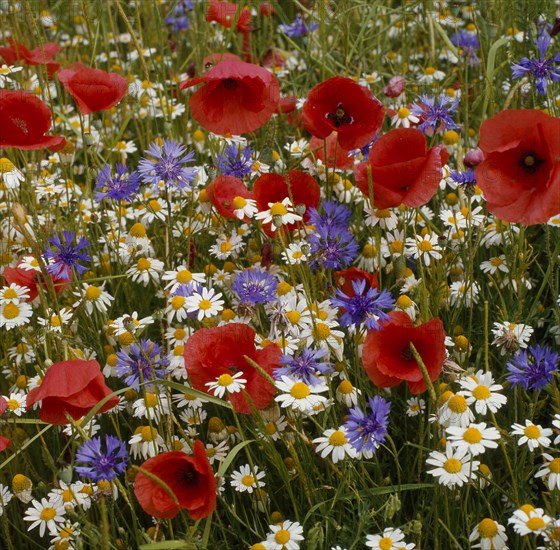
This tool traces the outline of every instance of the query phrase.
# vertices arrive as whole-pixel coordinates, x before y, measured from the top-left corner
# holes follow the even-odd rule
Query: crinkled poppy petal
[[[371,190],[370,187],[370,176],[367,172],[371,172],[371,167],[367,162],[363,162],[355,166],[354,173],[357,187],[361,190],[364,195],[371,199],[373,193],[373,203],[376,208],[385,209],[399,206],[402,202],[405,192],[400,189],[395,189],[388,188],[374,181],[371,175]]]
[[[70,423],[66,415],[67,414],[76,421],[87,414],[93,406],[85,407],[75,406],[67,403],[65,400],[58,397],[46,397],[41,402],[41,407],[39,413],[39,418],[44,422],[56,425],[66,425]],[[28,401],[27,407],[30,406]]]
[[[350,156],[347,151],[338,143],[337,133],[333,133],[324,140],[318,138],[314,136],[310,139],[309,147],[314,156],[330,168],[343,170],[353,168],[354,164],[354,157]],[[325,155],[325,146],[326,148],[326,158]]]

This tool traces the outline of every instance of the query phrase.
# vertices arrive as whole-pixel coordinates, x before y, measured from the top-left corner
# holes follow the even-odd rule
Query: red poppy
[[[285,114],[293,113],[296,109],[298,100],[297,96],[285,96],[280,98],[278,106],[278,112]]]
[[[289,198],[294,206],[304,205],[306,210],[303,216],[305,222],[309,217],[308,211],[312,207],[316,209],[320,201],[320,188],[317,182],[311,175],[299,170],[292,170],[287,172],[286,176],[273,173],[267,173],[260,176],[255,182],[253,189],[253,197],[256,201],[259,211],[263,211],[269,208],[268,203],[282,202],[283,199]],[[291,231],[297,227],[297,224],[287,224],[286,228]]]
[[[123,77],[117,74],[95,69],[76,63],[72,67],[61,70],[57,75],[59,80],[78,104],[78,108],[82,114],[89,114],[109,109],[119,103],[128,91],[128,81]]]
[[[204,128],[214,133],[222,135],[230,134],[238,135],[256,130],[268,121],[277,108],[279,100],[279,86],[277,78],[269,71],[256,65],[239,61],[222,61],[199,78],[194,78],[181,83],[179,88],[184,89],[201,83],[205,84],[190,97],[190,105],[192,116]]]
[[[427,387],[420,369],[411,351],[410,344],[412,343],[422,359],[431,380],[435,380],[441,372],[446,354],[445,345],[445,333],[442,321],[437,318],[421,325],[414,327],[411,318],[405,313],[396,311],[389,314],[392,319],[382,324],[382,329],[369,331],[364,342],[362,357],[364,367],[369,378],[379,387],[394,387],[406,379],[411,393],[418,394],[426,391]]]
[[[204,58],[203,62],[203,66],[206,71],[210,68],[223,61],[238,61],[242,62],[242,59],[237,55],[226,52],[222,53],[214,53],[209,55]]]
[[[259,14],[264,17],[269,17],[273,16],[276,12],[274,6],[271,2],[266,1],[259,3]]]
[[[0,89],[0,143],[0,147],[12,147],[25,150],[29,150],[52,147],[59,145],[65,141],[64,137],[58,136],[49,136],[43,135],[51,128],[51,113],[47,105],[32,93],[28,92]]]
[[[206,191],[208,197],[221,215],[227,218],[238,219],[233,210],[240,208],[235,201],[236,197],[240,197],[243,199],[252,198],[252,194],[247,188],[241,179],[231,176],[219,176],[207,186]]]
[[[139,503],[145,512],[151,516],[161,519],[172,519],[183,509],[189,510],[190,519],[195,520],[209,516],[216,509],[216,481],[211,467],[207,458],[204,446],[200,440],[195,440],[194,445],[194,455],[190,456],[181,451],[164,452],[144,462],[134,480],[134,493]],[[149,477],[142,472],[147,472],[162,482]]]
[[[328,79],[315,87],[310,91],[303,107],[303,121],[305,129],[315,136],[322,139],[328,137],[333,131],[337,132],[340,145],[347,150],[363,147],[370,142],[379,131],[383,122],[385,110],[380,101],[373,95],[369,89],[358,84],[350,78],[337,76]]]
[[[102,400],[113,393],[111,389],[107,387],[99,363],[94,360],[84,360],[76,359],[52,364],[47,370],[40,386],[31,390],[27,396],[27,407],[29,408],[38,401],[42,402],[39,416],[42,421],[52,424],[63,425],[69,423],[66,413],[76,420],[86,415]],[[97,412],[102,413],[118,405],[119,399],[115,394]]]
[[[243,392],[247,393],[255,409],[263,409],[269,405],[275,393],[275,387],[254,368],[243,356],[249,357],[271,376],[274,368],[280,367],[281,349],[274,343],[263,349],[256,349],[254,342],[256,332],[244,323],[231,323],[220,327],[208,329],[199,329],[187,340],[184,351],[185,366],[192,385],[195,389],[209,393],[206,383],[214,382],[223,374],[233,374],[240,371],[244,373],[242,377],[247,380],[244,391],[230,394],[228,398],[231,402],[236,412],[247,414],[251,413],[252,407]]]
[[[371,169],[371,177],[373,188],[373,200],[377,209],[384,209],[398,206],[402,203],[411,208],[419,207],[427,203],[437,192],[442,176],[442,168],[450,156],[444,146],[440,145],[427,149],[425,137],[419,129],[399,128],[391,130],[376,141],[371,148],[367,161],[359,164],[355,169],[356,184],[366,196],[371,197],[368,173]]]
[[[7,401],[4,397],[0,396],[0,415],[4,413],[6,410],[8,406],[8,402]]]
[[[251,18],[251,10],[247,7],[241,8],[241,6],[231,2],[212,0],[210,1],[206,17],[206,22],[216,22],[226,28],[230,28],[238,15],[238,18],[235,27],[235,29],[241,32],[248,32]],[[241,9],[240,14],[237,13]]]
[[[334,272],[335,284],[344,294],[352,298],[355,294],[352,283],[355,281],[366,280],[366,286],[373,288],[378,288],[378,281],[377,274],[366,272],[356,267],[352,267],[347,269]]]
[[[10,439],[3,436],[0,436],[0,453],[10,447],[11,443],[11,441]]]
[[[314,156],[330,168],[342,170],[351,169],[354,167],[354,157],[349,155],[347,150],[343,149],[341,145],[338,143],[337,134],[338,133],[334,132],[324,140],[317,138],[314,136],[310,139],[309,147]],[[325,147],[326,149],[326,161],[325,158]]]
[[[10,267],[6,267],[3,274],[5,281],[9,284],[14,283],[28,288],[29,301],[33,301],[38,296],[38,285],[41,284],[43,288],[47,288],[45,284],[41,279],[41,272],[34,269],[26,269],[20,266],[23,260],[19,260],[15,268]],[[57,294],[61,293],[67,288],[70,283],[66,279],[54,278],[51,277]]]
[[[55,43],[50,42],[43,45],[32,50],[28,50],[24,45],[16,42],[9,37],[8,40],[10,47],[0,47],[0,54],[8,65],[13,65],[15,61],[22,60],[28,65],[46,65],[47,73],[48,78],[52,78],[53,74],[60,68],[60,64],[52,59],[60,50],[60,46]]]
[[[546,223],[550,218],[560,212],[560,119],[536,110],[506,110],[487,120],[481,125],[479,146],[484,155],[484,160],[475,168],[476,180],[486,199],[488,211],[506,221],[529,225]]]

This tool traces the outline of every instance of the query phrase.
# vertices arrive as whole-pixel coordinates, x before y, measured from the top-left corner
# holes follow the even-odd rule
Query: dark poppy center
[[[237,89],[238,83],[239,82],[235,79],[231,78],[227,78],[222,83],[224,88],[229,91],[233,91]]]
[[[334,112],[330,112],[326,114],[326,118],[330,120],[334,124],[335,128],[338,128],[344,124],[351,124],[353,121],[353,117],[347,114],[342,104],[340,102]]]
[[[187,468],[189,469],[184,469],[180,476],[182,480],[188,483],[195,481],[197,476],[196,473],[193,468]]]
[[[526,172],[531,174],[535,173],[538,169],[545,161],[538,156],[534,151],[525,151],[521,156],[519,161],[519,165]]]
[[[406,347],[401,349],[401,356],[404,360],[409,361],[413,360],[414,357],[413,356],[412,349],[411,351],[410,347]]]

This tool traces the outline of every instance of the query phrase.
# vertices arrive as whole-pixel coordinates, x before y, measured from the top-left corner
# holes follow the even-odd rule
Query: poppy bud
[[[390,80],[388,84],[383,88],[384,95],[391,98],[395,98],[402,94],[405,88],[406,84],[405,78],[401,76],[393,76]]]
[[[481,149],[477,147],[477,148],[471,150],[466,153],[462,163],[468,168],[472,168],[476,166],[481,163],[484,159],[484,155]]]

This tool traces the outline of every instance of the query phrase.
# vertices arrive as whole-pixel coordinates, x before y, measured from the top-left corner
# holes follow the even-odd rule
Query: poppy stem
[[[437,398],[436,397],[436,393],[426,367],[420,355],[416,349],[413,343],[411,341],[410,345],[410,349],[414,357],[417,362],[425,381],[428,388],[431,400],[435,402]]]

